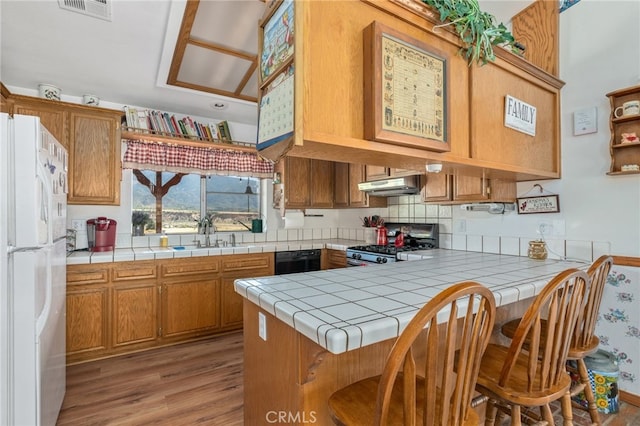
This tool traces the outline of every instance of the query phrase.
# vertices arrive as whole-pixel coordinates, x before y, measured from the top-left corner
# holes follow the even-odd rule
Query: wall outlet
[[[543,237],[554,236],[560,236],[565,235],[565,220],[550,220],[548,221],[542,221],[538,222],[538,226],[537,233]]]
[[[86,231],[86,220],[72,220],[71,223],[72,223],[72,227],[74,230],[79,232]]]
[[[258,333],[259,337],[263,339],[265,342],[267,339],[267,331],[266,318],[264,314],[260,312],[258,312]]]
[[[466,220],[464,219],[457,219],[455,222],[454,228],[454,232],[461,233],[465,233],[466,231]]]

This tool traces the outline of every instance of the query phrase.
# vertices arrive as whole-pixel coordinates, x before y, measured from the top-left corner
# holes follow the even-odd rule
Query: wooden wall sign
[[[505,95],[505,109],[504,122],[505,126],[529,135],[535,136],[536,130],[537,108],[509,95]]]
[[[364,30],[364,127],[365,139],[391,143],[442,152],[450,150],[447,132],[448,123],[447,114],[447,62],[445,54],[421,42],[375,21]]]
[[[545,196],[540,196],[517,198],[518,214],[550,213],[556,213],[560,211],[559,206],[559,199],[558,195],[543,195]]]

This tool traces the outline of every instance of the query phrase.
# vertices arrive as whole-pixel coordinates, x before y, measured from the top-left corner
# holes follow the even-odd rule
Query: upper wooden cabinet
[[[120,111],[17,95],[11,96],[14,114],[33,115],[40,117],[42,124],[67,148],[69,155],[69,183],[68,204],[120,205],[121,160],[120,123],[122,114]]]
[[[538,0],[511,18],[512,32],[516,40],[525,47],[524,56],[528,61],[555,76],[559,76],[559,1],[548,1]]]
[[[69,149],[68,132],[68,111],[60,106],[59,102],[35,98],[19,96],[13,96],[13,113],[19,115],[25,115],[38,116],[41,122],[64,147]]]
[[[93,204],[120,205],[121,160],[120,156],[121,146],[119,133],[121,113],[117,111],[109,112],[86,109],[69,109],[70,136],[68,149],[70,161],[68,204]]]
[[[453,176],[446,174],[431,174],[423,175],[421,179],[422,184],[421,195],[422,201],[443,204],[458,204],[472,202],[486,202],[490,201],[511,203],[516,201],[516,183],[512,181],[506,181],[498,179],[489,179],[473,176]]]
[[[0,112],[9,113],[12,111],[12,103],[10,99],[10,93],[8,89],[0,81]]]
[[[383,197],[371,197],[364,192],[359,190],[358,184],[367,180],[366,173],[367,166],[359,164],[335,162],[334,207],[387,207],[387,199]]]
[[[334,195],[334,169],[333,162],[321,160],[314,160],[306,158],[294,157],[287,156],[279,161],[276,166],[276,172],[280,174],[284,191],[284,208],[289,208],[293,209],[302,208],[332,208]]]
[[[396,168],[392,168],[380,166],[366,165],[366,181],[386,179],[390,177],[399,177],[417,175],[421,174],[421,172],[416,170]]]
[[[560,102],[559,89],[553,85],[524,72],[513,64],[501,58],[497,58],[495,62],[483,66],[471,68],[470,92],[471,99],[470,140],[470,158],[480,161],[498,163],[502,169],[523,173],[533,173],[552,178],[560,177]],[[530,135],[505,126],[505,100],[508,95],[536,108],[535,135]]]
[[[501,48],[495,48],[497,60],[485,66],[471,65],[458,53],[462,40],[446,27],[433,28],[441,23],[434,10],[416,0],[363,0],[352,1],[295,2],[296,52],[305,52],[294,56],[294,142],[288,155],[341,162],[382,165],[389,169],[398,168],[423,172],[426,163],[440,162],[452,174],[518,180],[560,178],[560,90],[564,83],[526,60]],[[446,138],[450,146],[450,152],[435,152],[426,147],[402,145],[365,139],[364,79],[366,75],[363,50],[364,31],[373,22],[378,22],[430,47],[446,60]],[[505,95],[510,95],[537,108],[538,113],[535,137],[504,126]],[[380,177],[384,174],[368,173]]]

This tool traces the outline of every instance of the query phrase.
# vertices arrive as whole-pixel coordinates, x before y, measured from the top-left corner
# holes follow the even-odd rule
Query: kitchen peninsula
[[[414,261],[367,267],[361,267],[270,277],[235,280],[235,290],[244,297],[244,373],[245,381],[244,420],[246,424],[267,424],[270,416],[285,416],[290,423],[309,423],[312,419],[319,424],[331,424],[327,409],[327,399],[332,392],[362,378],[380,374],[386,356],[394,341],[418,309],[438,293],[457,281],[474,280],[488,286],[494,293],[498,310],[496,326],[521,314],[529,302],[553,276],[563,270],[574,267],[585,269],[589,264],[554,260],[536,261],[526,257],[437,249],[409,255]]]

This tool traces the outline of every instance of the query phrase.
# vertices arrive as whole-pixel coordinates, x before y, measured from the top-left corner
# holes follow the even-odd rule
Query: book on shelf
[[[221,141],[230,142],[232,141],[231,135],[229,130],[228,123],[225,119],[224,121],[219,122],[217,125],[218,133],[218,137]]]
[[[223,121],[217,124],[211,123],[206,124],[194,120],[190,117],[186,116],[179,118],[166,112],[148,109],[138,109],[134,107],[124,106],[124,114],[123,125],[133,130],[144,133],[149,133],[215,142],[216,140],[228,142],[232,141],[227,121]]]

